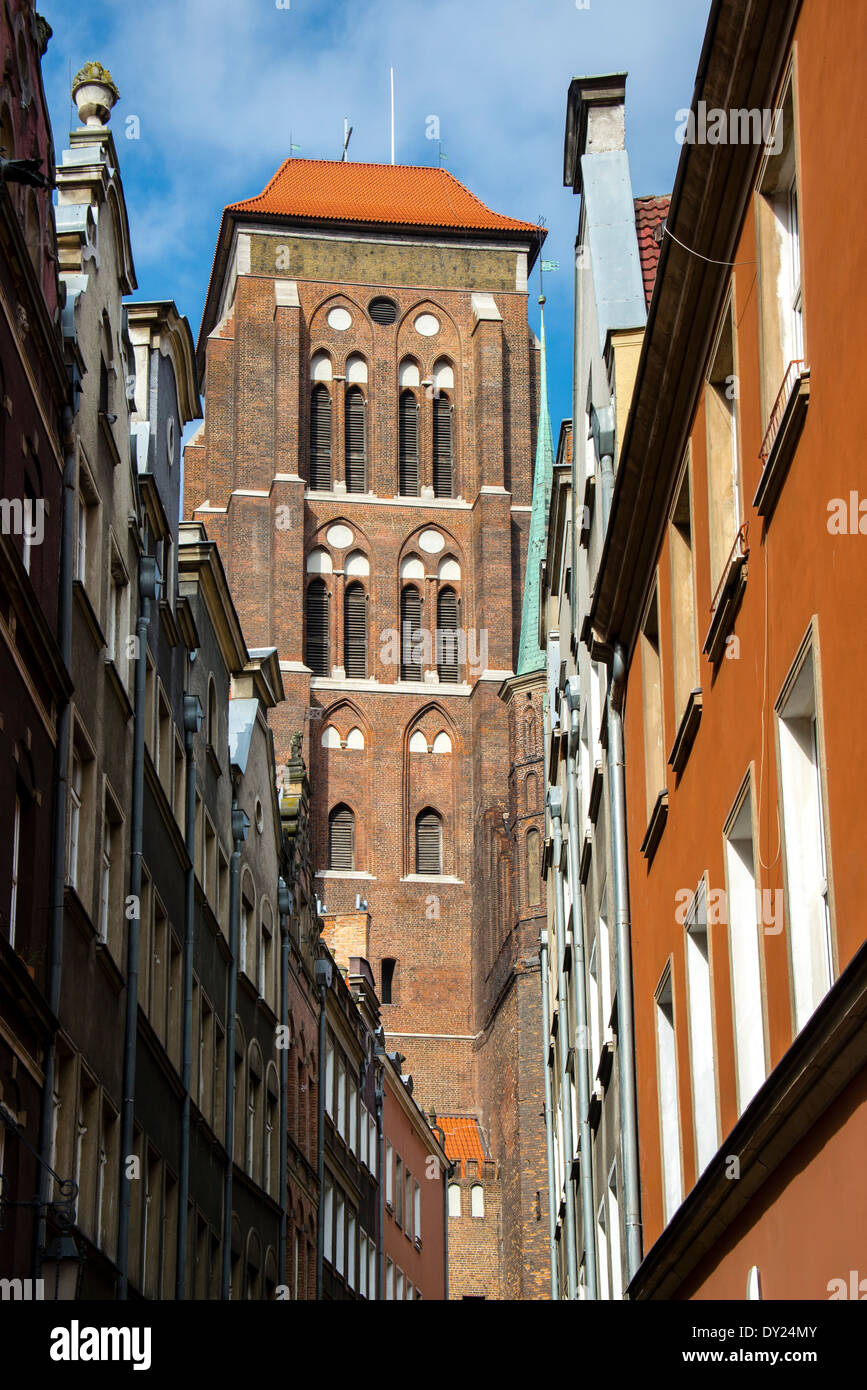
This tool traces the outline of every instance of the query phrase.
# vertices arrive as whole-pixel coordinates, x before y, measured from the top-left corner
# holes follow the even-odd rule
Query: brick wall
[[[186,513],[204,521],[219,544],[249,646],[278,646],[287,698],[272,717],[278,762],[286,762],[291,733],[301,729],[310,780],[315,885],[338,942],[349,933],[357,893],[369,902],[365,950],[381,993],[381,961],[396,959],[393,1000],[381,1010],[389,1045],[405,1054],[421,1105],[446,1112],[497,1113],[496,1134],[513,1137],[519,1126],[520,1085],[509,1092],[513,1115],[481,1092],[494,1084],[500,1061],[485,1063],[490,990],[474,961],[511,936],[514,892],[511,873],[486,875],[490,834],[509,807],[511,752],[508,712],[497,696],[499,679],[478,680],[483,668],[508,672],[515,660],[526,531],[529,506],[538,355],[527,325],[527,294],[515,292],[515,250],[426,245],[287,235],[289,266],[277,271],[275,236],[251,234],[250,273],[238,277],[232,307],[206,344],[205,425],[186,452]],[[416,360],[423,383],[442,356],[454,364],[454,493],[464,501],[398,499],[398,366],[406,356]],[[401,562],[409,555],[423,557],[423,628],[435,629],[438,562],[451,556],[459,566],[460,626],[470,638],[457,690],[435,680],[389,690],[400,678],[389,634],[399,631]],[[367,363],[367,495],[306,494],[311,357],[322,350],[332,358],[333,479],[343,482],[343,378],[348,356],[359,352]],[[306,559],[315,546],[330,552],[331,680],[313,679],[303,665]],[[345,558],[355,550],[367,557],[368,674],[377,684],[344,679],[342,612]],[[443,877],[426,881],[415,876],[415,816],[430,805],[443,816]],[[355,814],[355,873],[336,877],[328,873],[328,811],[344,802]],[[420,483],[432,483],[432,399],[420,392]],[[394,325],[374,324],[365,309],[377,293],[392,297],[398,310]],[[323,732],[331,724],[344,742],[350,729],[362,730],[364,749],[322,747]],[[475,319],[472,291],[493,292],[502,321]],[[429,747],[441,731],[451,740],[451,753],[409,752],[410,738],[421,730]],[[499,1236],[484,1256],[486,1290],[500,1289]],[[430,339],[413,327],[420,312],[435,314],[442,328]],[[328,325],[328,312],[346,308],[353,322],[346,332]],[[425,551],[418,536],[433,529],[443,538],[440,552]],[[337,547],[328,536],[335,523],[350,528],[352,540]],[[500,1225],[499,1195],[477,1232]],[[509,1220],[523,1220],[521,1199],[509,1197]]]

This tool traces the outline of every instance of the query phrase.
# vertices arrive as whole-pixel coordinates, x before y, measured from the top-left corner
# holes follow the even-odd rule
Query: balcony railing
[[[801,374],[805,365],[804,359],[793,359],[789,364],[786,370],[783,381],[772,409],[767,429],[762,444],[760,452],[760,458],[764,466],[769,457],[787,405],[795,385]]]
[[[726,586],[731,580],[733,563],[738,560],[747,558],[749,554],[748,535],[748,523],[744,522],[739,529],[735,538],[732,548],[724,566],[721,577],[710,606],[711,615],[716,612],[722,594]]]

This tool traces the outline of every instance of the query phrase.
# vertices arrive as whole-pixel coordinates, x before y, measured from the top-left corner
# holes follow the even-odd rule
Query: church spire
[[[520,642],[516,674],[520,676],[544,668],[545,655],[539,643],[540,565],[546,551],[548,517],[553,476],[554,450],[548,402],[546,345],[544,321],[545,295],[539,295],[541,326],[540,331],[541,347],[540,410],[538,423],[534,478],[523,601]]]

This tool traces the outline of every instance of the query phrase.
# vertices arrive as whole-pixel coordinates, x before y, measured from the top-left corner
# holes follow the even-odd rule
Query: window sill
[[[350,879],[376,881],[376,876],[368,872],[363,871],[326,869],[316,871],[315,877],[324,879],[328,878],[333,879]]]
[[[122,679],[114,660],[106,654],[105,661],[105,673],[124,714],[126,723],[132,718],[134,711]]]
[[[603,784],[603,763],[599,761],[595,763],[591,782],[588,811],[589,818],[595,825],[600,803]]]
[[[640,853],[651,863],[665,827],[668,813],[668,792],[666,788],[659,792],[653,807],[645,834],[640,847]]]
[[[596,1072],[596,1078],[603,1090],[607,1088],[610,1079],[613,1066],[614,1046],[613,1037],[608,1037],[603,1043]]]
[[[589,827],[585,832],[579,865],[579,879],[582,885],[586,885],[588,879],[592,854],[593,840],[593,832]]]
[[[410,874],[402,877],[399,882],[442,883],[458,885],[463,885],[464,881],[452,875],[428,875]]]
[[[702,708],[702,692],[700,687],[696,687],[690,692],[667,763],[674,769],[675,773],[679,775],[686,764],[701,720]]]
[[[760,516],[768,520],[772,515],[785,480],[805,421],[810,398],[810,368],[804,367],[795,379],[763,468],[753,503]]]
[[[96,613],[93,607],[84,582],[76,578],[73,583],[73,593],[98,649],[104,649],[108,646]]]
[[[729,562],[702,651],[708,658],[712,665],[717,665],[722,656],[726,641],[730,633],[746,587],[748,552],[740,554],[736,551]]]
[[[113,426],[109,423],[106,412],[99,410],[98,417],[100,433],[107,446],[113,467],[117,467],[121,462],[121,457],[114,437]]]

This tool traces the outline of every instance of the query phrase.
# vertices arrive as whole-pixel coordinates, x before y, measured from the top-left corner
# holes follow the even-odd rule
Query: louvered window
[[[367,606],[365,590],[360,583],[353,583],[346,590],[344,604],[344,663],[347,677],[364,678],[367,674]]]
[[[458,653],[458,614],[457,595],[453,589],[445,588],[438,593],[437,613],[436,653],[439,679],[444,682],[457,682],[459,670]]]
[[[433,437],[433,458],[434,492],[436,497],[451,497],[453,493],[453,415],[451,403],[446,395],[440,395],[434,402]]]
[[[346,485],[348,493],[363,493],[366,489],[366,412],[364,395],[358,387],[353,387],[348,392],[346,398],[345,435]]]
[[[442,874],[442,822],[438,813],[429,809],[420,813],[416,820],[416,874]]]
[[[311,397],[310,422],[310,486],[312,490],[329,491],[332,484],[332,465],[331,455],[332,423],[331,398],[327,387],[321,384],[314,387]]]
[[[401,593],[401,679],[418,681],[422,680],[421,605],[421,596],[418,589],[413,586],[406,586]]]
[[[309,584],[306,596],[306,661],[314,675],[330,676],[329,596],[325,582],[319,578]]]
[[[401,393],[399,405],[399,446],[400,496],[419,496],[419,470],[418,423],[419,409],[418,404],[412,392],[408,390]]]
[[[329,868],[333,870],[353,871],[354,867],[354,814],[349,807],[342,805],[335,808],[329,816]]]
[[[388,325],[394,323],[397,315],[397,308],[395,302],[383,296],[372,299],[368,307],[369,315],[374,322],[381,325]]]

